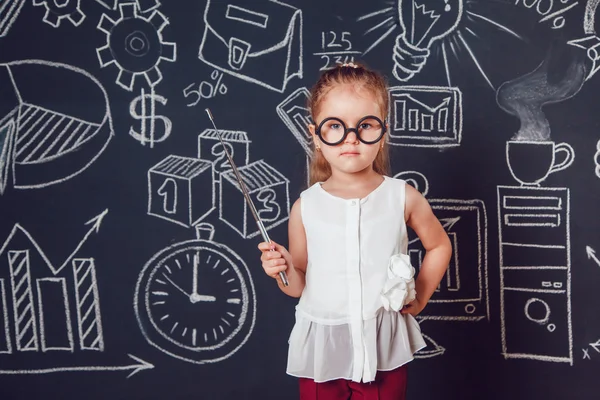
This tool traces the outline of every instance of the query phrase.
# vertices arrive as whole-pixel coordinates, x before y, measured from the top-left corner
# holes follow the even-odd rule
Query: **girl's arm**
[[[288,229],[289,251],[283,246],[272,241],[272,245],[264,242],[259,244],[259,248],[263,253],[261,258],[265,272],[271,276],[277,276],[279,271],[285,271],[287,275],[289,285],[286,288],[278,277],[277,280],[279,288],[286,294],[292,297],[300,298],[305,286],[305,274],[307,262],[307,248],[305,231],[301,220],[300,203],[300,198],[293,204],[290,214],[288,225]],[[275,251],[269,251],[272,247]]]
[[[448,267],[452,251],[450,239],[439,221],[434,215],[428,202],[419,192],[410,185],[406,183],[406,196],[405,217],[407,225],[413,229],[418,236],[426,252],[421,264],[419,272],[415,283],[416,299],[405,307],[401,312],[411,314],[415,316],[421,312],[440,283]]]

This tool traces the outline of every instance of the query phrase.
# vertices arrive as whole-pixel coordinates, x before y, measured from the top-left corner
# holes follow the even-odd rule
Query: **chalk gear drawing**
[[[119,4],[120,18],[115,21],[105,14],[103,14],[97,28],[105,33],[107,38],[106,45],[97,49],[97,55],[102,68],[114,64],[119,70],[116,83],[127,91],[132,91],[135,84],[136,77],[143,76],[151,88],[162,80],[162,73],[158,67],[162,59],[173,63],[176,59],[176,44],[163,41],[162,31],[169,23],[166,17],[156,9],[147,17],[139,15],[136,2],[127,2]]]
[[[63,19],[67,19],[75,26],[79,26],[86,18],[85,14],[81,11],[80,4],[80,0],[68,0],[64,1],[48,0],[33,0],[33,6],[44,6],[46,10],[43,20],[46,23],[56,28],[59,27]]]

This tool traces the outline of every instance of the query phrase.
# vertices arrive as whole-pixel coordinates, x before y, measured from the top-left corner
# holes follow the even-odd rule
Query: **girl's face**
[[[369,172],[378,153],[385,137],[373,144],[366,144],[358,140],[356,132],[350,131],[342,142],[333,146],[323,143],[316,134],[316,129],[323,120],[330,117],[335,117],[343,121],[347,128],[356,128],[359,121],[364,117],[369,115],[378,117],[381,121],[385,120],[376,97],[371,92],[358,85],[345,84],[333,87],[322,100],[318,113],[314,118],[316,125],[310,125],[309,129],[313,137],[314,143],[319,147],[322,154],[329,163],[332,169],[332,173],[340,172],[348,174],[363,172]],[[343,127],[334,123],[327,129],[334,129],[343,131]],[[373,127],[362,124],[366,129],[373,129]]]

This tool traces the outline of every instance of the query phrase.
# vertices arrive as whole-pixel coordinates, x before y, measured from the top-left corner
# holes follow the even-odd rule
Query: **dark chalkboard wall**
[[[209,106],[273,240],[286,244],[289,207],[306,186],[306,163],[311,151],[306,130],[306,95],[321,71],[341,61],[360,60],[386,74],[390,84],[390,135],[393,175],[407,180],[425,195],[454,243],[454,255],[445,278],[419,320],[428,345],[410,365],[410,399],[596,399],[600,366],[600,323],[597,288],[600,283],[600,176],[597,56],[600,51],[594,0],[303,1],[233,1],[1,0],[0,11],[0,398],[10,399],[297,399],[297,380],[285,374],[288,335],[292,327],[296,300],[281,294],[272,280],[263,274],[256,245],[261,239],[204,109]],[[413,234],[410,245],[411,258],[417,269],[423,249]]]

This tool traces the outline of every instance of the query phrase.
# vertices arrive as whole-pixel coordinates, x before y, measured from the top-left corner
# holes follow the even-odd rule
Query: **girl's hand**
[[[426,304],[422,303],[417,296],[414,300],[404,306],[400,311],[403,314],[410,314],[414,317],[415,317],[424,309]]]
[[[262,267],[267,275],[277,279],[280,271],[284,271],[293,265],[291,256],[285,247],[271,241],[271,243],[267,242],[261,242],[258,246],[262,253],[260,258],[262,262]],[[272,248],[275,251],[271,251]]]

